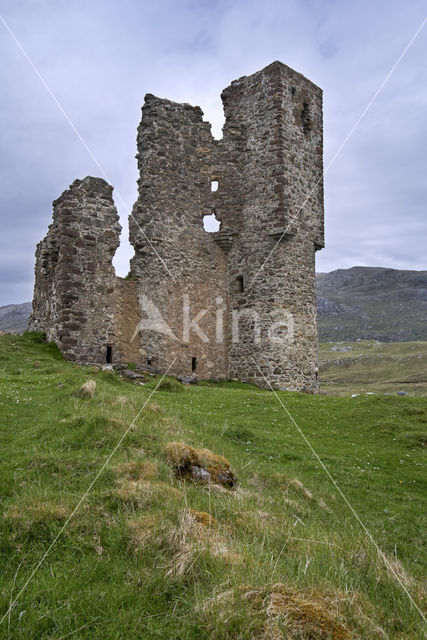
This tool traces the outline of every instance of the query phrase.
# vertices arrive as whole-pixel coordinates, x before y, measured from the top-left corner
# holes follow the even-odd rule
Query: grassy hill
[[[349,269],[341,269],[327,273],[317,274],[318,317],[319,337],[322,342],[336,340],[375,339],[382,341],[406,341],[427,340],[427,271],[408,271],[370,267],[354,267]]]
[[[338,395],[357,393],[392,393],[405,392],[410,394],[427,396],[427,342],[412,342],[382,343],[375,341],[358,341],[354,342],[324,343],[319,344],[319,352],[321,389],[323,393]]]
[[[422,639],[420,608],[424,594],[421,586],[424,573],[422,500],[426,484],[422,471],[427,413],[425,398],[389,396],[332,397],[270,392],[238,383],[208,384],[185,388],[173,380],[156,378],[148,376],[144,387],[121,379],[117,375],[65,362],[54,345],[45,345],[38,336],[0,336],[0,401],[2,447],[1,594],[0,638],[87,639],[274,639],[297,638]],[[165,456],[165,446],[173,440],[208,449],[227,458],[240,483],[232,490],[177,479]],[[279,402],[285,405],[385,555],[379,553]],[[89,378],[97,382],[94,398],[82,399],[76,391]]]

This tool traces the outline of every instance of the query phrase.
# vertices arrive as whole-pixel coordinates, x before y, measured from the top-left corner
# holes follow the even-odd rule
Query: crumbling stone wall
[[[323,243],[322,91],[308,80],[281,63],[276,62],[254,75],[236,80],[222,94],[226,119],[221,141],[214,140],[199,108],[175,103],[148,95],[142,110],[142,119],[138,131],[139,196],[130,221],[130,239],[135,248],[132,270],[139,280],[140,293],[156,301],[162,316],[173,330],[174,336],[141,330],[140,339],[149,359],[164,369],[176,358],[173,368],[180,372],[191,373],[191,365],[197,357],[197,372],[204,377],[211,375],[249,380],[265,386],[267,379],[274,387],[312,391],[317,389],[317,346],[314,253]],[[205,342],[192,330],[189,342],[182,339],[183,297],[188,292],[191,298],[191,317],[207,309],[199,324],[209,341]],[[203,231],[202,218],[213,211],[221,224],[220,231],[210,234]],[[227,310],[224,315],[224,340],[219,343],[216,338],[216,314],[223,304]],[[213,179],[219,182],[218,191],[210,191]]]
[[[170,330],[168,333],[142,328],[139,335],[147,363],[165,370],[175,358],[171,371],[175,373],[197,374],[203,377],[220,374],[225,377],[227,369],[227,354],[225,341],[217,343],[215,333],[217,300],[225,295],[227,263],[224,253],[203,228],[202,220],[205,213],[211,213],[208,204],[210,193],[210,155],[214,144],[209,123],[203,121],[201,108],[157,98],[149,94],[145,99],[137,140],[140,177],[138,183],[139,196],[129,220],[130,240],[136,250],[131,265],[132,273],[137,277],[143,327],[147,301],[154,304]],[[191,319],[202,310],[206,311],[199,324],[202,334],[188,327],[188,338],[185,334],[186,315]]]
[[[128,336],[121,309],[121,299],[131,296],[135,316],[137,312],[136,290],[135,283],[117,279],[111,262],[119,243],[120,226],[117,212],[112,199],[112,187],[100,178],[87,177],[83,180],[76,180],[53,204],[53,221],[46,236],[38,245],[36,251],[35,284],[32,313],[29,324],[29,330],[46,332],[48,339],[56,342],[67,359],[78,362],[105,362],[107,358],[107,347],[111,346],[111,360],[122,359],[129,355],[125,340],[120,340],[122,333]]]
[[[323,234],[322,91],[304,77],[283,64],[275,62],[262,71],[234,82],[222,94],[226,119],[224,143],[233,148],[232,130],[240,124],[245,142],[244,148],[239,154],[239,174],[241,178],[242,224],[230,254],[230,291],[236,274],[243,275],[243,291],[238,295],[230,295],[230,310],[241,311],[244,317],[239,341],[231,341],[229,353],[230,375],[239,379],[243,377],[265,386],[265,378],[275,387],[311,391],[317,389],[317,345],[314,253],[324,245]],[[253,311],[259,315],[260,339],[254,343]],[[245,325],[245,314],[249,319]]]
[[[119,227],[109,185],[95,177],[76,182],[54,204],[54,221],[44,241],[37,247],[36,282],[31,328],[45,330],[72,360],[105,362],[108,344],[112,349],[114,362],[122,359],[168,370],[175,374],[244,379],[265,386],[314,392],[317,388],[317,345],[314,254],[323,244],[322,91],[283,63],[275,62],[261,71],[235,81],[222,93],[225,117],[222,140],[214,140],[200,108],[146,95],[137,137],[139,178],[138,197],[129,220],[130,240],[136,252],[131,262],[132,280],[116,279],[111,261],[118,243]],[[203,217],[214,212],[221,224],[219,232],[207,233],[203,227]],[[218,181],[218,191],[211,190],[212,181]]]

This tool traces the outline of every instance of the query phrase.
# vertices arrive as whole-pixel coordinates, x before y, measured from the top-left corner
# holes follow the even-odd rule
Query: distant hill
[[[328,273],[317,273],[318,315],[319,338],[321,342],[328,341],[365,339],[375,339],[386,342],[397,341],[427,340],[427,271],[409,271],[372,267],[353,267],[349,269],[341,269]]]
[[[341,269],[326,273],[317,273],[318,316],[319,338],[321,342],[364,339],[373,339],[388,342],[427,340],[427,271],[409,271],[372,267],[353,267],[349,269]],[[21,333],[25,330],[31,310],[31,302],[0,307],[0,330]]]
[[[26,330],[31,309],[32,303],[30,302],[14,305],[8,305],[0,307],[0,330],[13,333],[22,333]]]

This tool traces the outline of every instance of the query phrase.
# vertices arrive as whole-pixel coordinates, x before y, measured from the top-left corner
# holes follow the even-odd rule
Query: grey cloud
[[[136,195],[135,136],[145,92],[200,105],[219,137],[223,118],[219,92],[234,79],[259,69],[278,58],[298,70],[324,89],[325,125],[325,163],[329,161],[421,21],[425,4],[417,0],[409,4],[391,1],[349,3],[284,0],[200,0],[114,1],[70,2],[43,0],[35,3],[28,0],[20,3],[0,2],[1,11],[103,167],[115,189],[115,199],[124,229],[122,245],[114,262],[122,275],[126,272],[131,251],[126,242],[126,207],[119,203],[118,193],[130,209]],[[424,268],[426,146],[427,130],[424,113],[427,96],[424,51],[426,35],[422,32],[326,176],[326,248],[318,254],[318,269],[323,271],[360,264]],[[34,247],[44,234],[51,219],[51,202],[77,177],[101,174],[7,32],[1,25],[0,54],[2,58],[2,100],[0,104],[0,174],[1,180],[0,305],[31,299]]]

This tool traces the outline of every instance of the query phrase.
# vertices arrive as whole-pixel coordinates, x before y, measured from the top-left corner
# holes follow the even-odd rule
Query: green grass
[[[354,342],[340,342],[320,343],[319,348],[321,391],[328,394],[339,395],[370,392],[379,393],[395,393],[402,391],[419,396],[427,396],[427,342],[408,342],[382,343],[372,340],[362,340]],[[332,351],[333,346],[352,348],[346,352]]]
[[[421,617],[396,579],[389,573],[369,539],[316,460],[273,393],[235,382],[176,388],[174,380],[149,398],[160,378],[151,378],[143,388],[107,372],[65,362],[54,345],[47,344],[37,335],[0,337],[0,418],[2,443],[1,616],[18,595],[18,601],[0,627],[0,638],[74,639],[205,639],[330,638],[319,621],[331,614],[349,633],[333,637],[414,639],[423,638]],[[422,606],[425,559],[422,548],[425,483],[422,471],[427,415],[427,399],[407,396],[328,397],[279,392],[280,397],[388,559],[418,606]],[[170,441],[180,441],[225,455],[239,479],[238,490],[218,493],[175,479],[165,460],[162,449]],[[98,472],[145,402],[146,407],[21,595],[22,588]],[[93,400],[81,399],[76,392],[81,384],[92,377],[98,386]],[[272,590],[278,596],[285,588],[292,596],[282,596],[280,613],[266,610]],[[214,516],[208,527],[194,522],[193,511]]]

